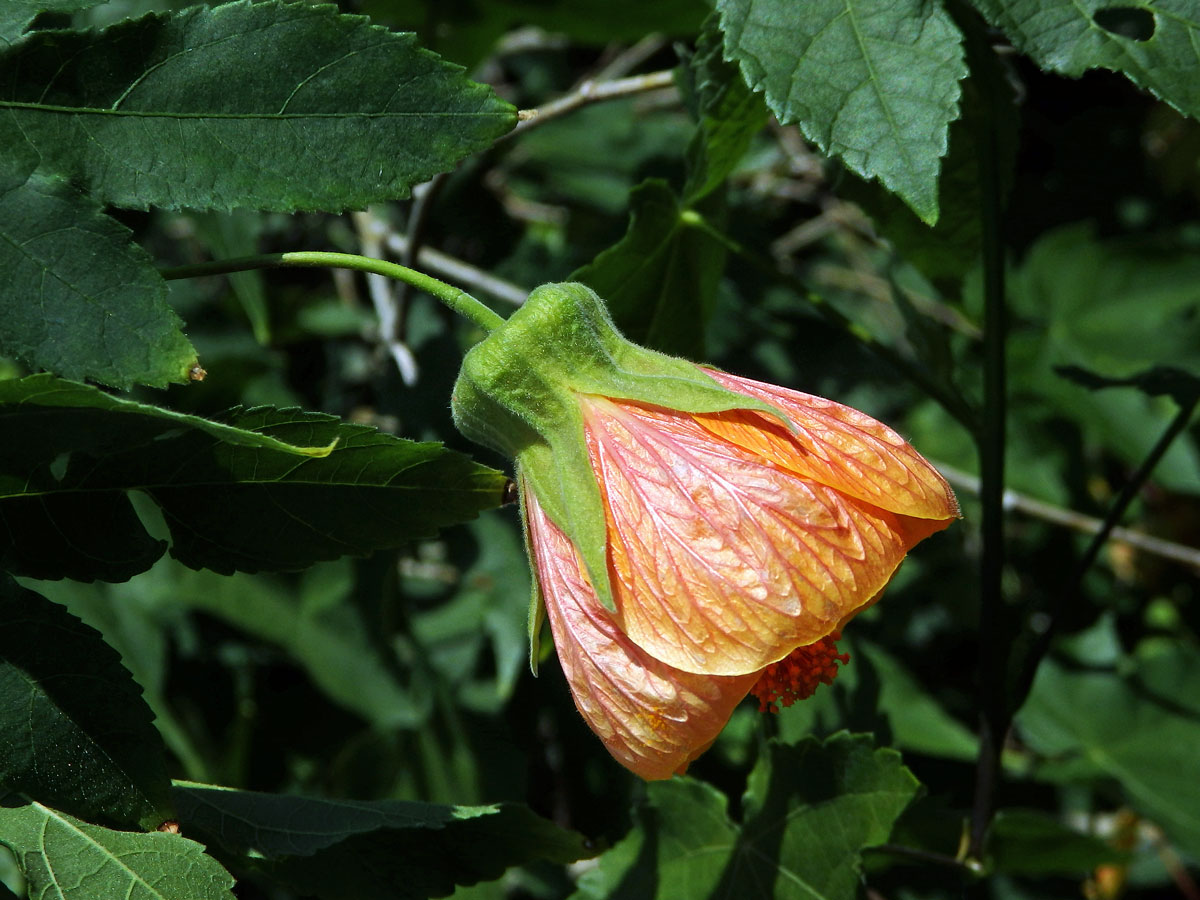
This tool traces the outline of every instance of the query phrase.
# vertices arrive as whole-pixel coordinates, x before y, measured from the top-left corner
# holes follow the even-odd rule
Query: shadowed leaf
[[[83,817],[129,827],[154,827],[170,817],[171,808],[162,742],[138,686],[100,634],[57,605],[0,574],[0,787],[49,803]]]

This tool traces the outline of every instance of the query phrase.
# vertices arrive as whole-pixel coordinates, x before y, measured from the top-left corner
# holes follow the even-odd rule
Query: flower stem
[[[208,262],[162,270],[161,275],[168,280],[214,275],[255,269],[287,267],[310,267],[341,268],[381,275],[401,281],[432,295],[453,311],[463,316],[487,332],[493,331],[505,322],[503,318],[471,295],[438,279],[399,264],[353,254],[317,251],[292,251]]]

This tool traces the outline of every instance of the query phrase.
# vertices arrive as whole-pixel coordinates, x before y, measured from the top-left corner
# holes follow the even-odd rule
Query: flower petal
[[[738,411],[699,419],[712,433],[805,478],[821,483],[885,510],[919,518],[950,521],[960,515],[956,499],[945,479],[898,434],[882,423],[850,407],[823,398],[705,368],[706,373],[724,387],[774,405],[789,417],[796,431],[790,434],[779,422],[755,411]]]
[[[784,468],[773,458],[714,434],[713,422],[730,414],[686,414],[624,401],[585,396],[583,406],[588,449],[602,486],[609,532],[609,564],[619,627],[643,651],[675,668],[709,675],[740,675],[759,671],[795,649],[824,637],[880,593],[912,544],[951,520],[928,521],[900,515]]]
[[[664,779],[681,772],[711,744],[725,724],[732,711],[754,684],[758,674],[729,678],[696,675],[678,671],[646,654],[624,635],[597,600],[571,543],[543,512],[532,493],[526,491],[525,500],[531,547],[559,658],[579,712],[617,761],[646,780]]]

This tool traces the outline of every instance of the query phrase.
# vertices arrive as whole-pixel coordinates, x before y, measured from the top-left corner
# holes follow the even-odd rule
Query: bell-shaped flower
[[[831,401],[707,369],[635,346],[617,334],[599,298],[580,285],[552,285],[538,290],[512,319],[468,354],[454,394],[455,419],[465,434],[516,457],[529,545],[539,591],[531,617],[531,639],[536,640],[544,600],[560,661],[580,713],[619,762],[646,779],[679,773],[714,740],[736,705],[752,690],[764,708],[786,705],[832,679],[840,659],[833,642],[843,623],[877,599],[911,546],[957,518],[958,506],[945,480],[896,433],[868,416]]]

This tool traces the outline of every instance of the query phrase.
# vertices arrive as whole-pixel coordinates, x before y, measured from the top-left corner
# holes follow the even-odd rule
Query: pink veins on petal
[[[735,677],[716,677],[681,672],[647,654],[622,633],[610,614],[600,605],[570,541],[543,513],[532,492],[525,490],[526,512],[534,560],[559,659],[579,712],[617,760],[644,779],[662,779],[681,772],[714,741],[734,708],[756,682],[757,673]]]
[[[729,676],[757,672],[800,646],[820,639],[878,596],[911,546],[955,518],[944,498],[953,498],[946,487],[938,520],[919,519],[906,510],[939,511],[930,497],[940,477],[895,434],[870,418],[835,404],[861,420],[850,424],[834,415],[832,426],[814,414],[820,427],[797,422],[797,436],[766,415],[743,410],[712,414],[692,414],[586,395],[582,399],[588,448],[604,497],[609,536],[609,562],[619,627],[635,644],[655,658],[683,671]],[[920,490],[899,490],[904,470],[917,465],[933,473],[933,485],[922,471],[907,477]],[[856,468],[868,473],[868,487],[844,490]],[[880,497],[885,486],[899,496]]]

